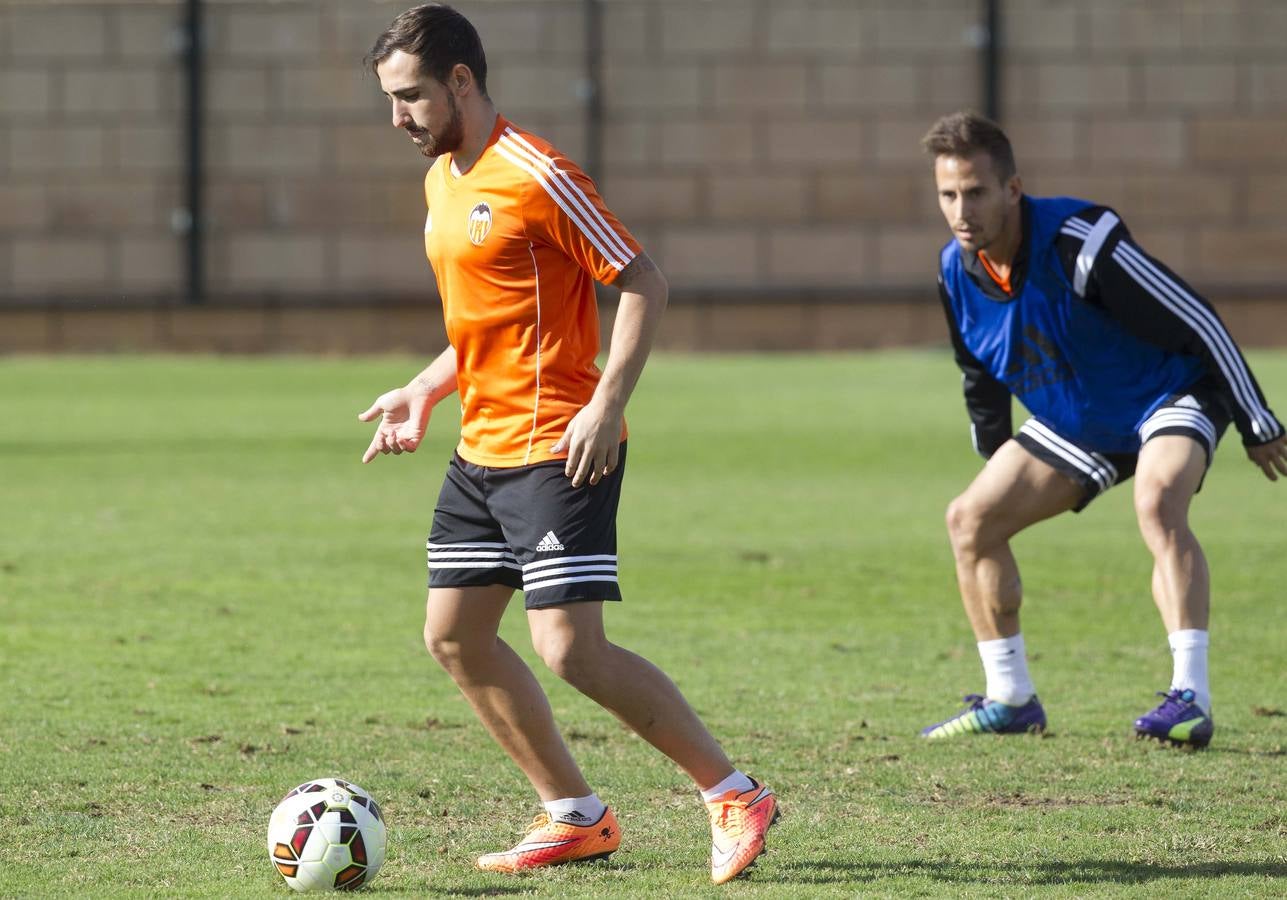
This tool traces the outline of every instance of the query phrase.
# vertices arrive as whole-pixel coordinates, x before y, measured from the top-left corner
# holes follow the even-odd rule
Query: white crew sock
[[[598,821],[606,809],[605,804],[593,793],[585,797],[560,799],[544,802],[543,805],[552,820],[561,821],[575,825],[590,825]]]
[[[1185,629],[1172,632],[1168,638],[1173,657],[1173,675],[1171,687],[1179,690],[1189,689],[1194,692],[1196,701],[1205,713],[1211,714],[1208,663],[1209,632],[1205,630]]]
[[[731,774],[717,784],[708,789],[700,791],[704,802],[709,802],[722,796],[730,790],[736,790],[739,794],[752,788],[754,783],[749,777],[739,770],[735,769]]]
[[[1023,637],[1020,633],[1010,637],[979,642],[977,646],[984,667],[986,679],[985,697],[1012,706],[1021,706],[1036,693],[1028,671]]]

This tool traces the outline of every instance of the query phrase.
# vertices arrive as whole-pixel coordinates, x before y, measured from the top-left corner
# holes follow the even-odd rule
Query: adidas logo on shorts
[[[535,552],[542,552],[561,551],[565,549],[563,545],[551,530],[538,542],[535,548]]]

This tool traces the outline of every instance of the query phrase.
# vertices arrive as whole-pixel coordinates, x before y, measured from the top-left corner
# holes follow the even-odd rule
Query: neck
[[[1012,266],[1022,243],[1022,216],[1020,207],[1016,207],[1013,214],[1008,216],[1001,233],[986,249],[980,251],[995,268],[1007,270]]]
[[[497,113],[490,100],[483,100],[478,104],[479,108],[464,115],[464,135],[460,147],[452,153],[452,161],[461,173],[468,171],[477,161],[485,149],[496,123]]]

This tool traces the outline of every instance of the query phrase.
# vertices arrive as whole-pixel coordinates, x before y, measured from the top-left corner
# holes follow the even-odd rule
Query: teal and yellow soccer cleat
[[[1021,706],[1012,706],[972,693],[964,698],[967,707],[956,715],[944,721],[924,728],[920,736],[931,739],[938,739],[971,734],[1019,734],[1044,731],[1046,727],[1046,718],[1043,707],[1035,695]]]

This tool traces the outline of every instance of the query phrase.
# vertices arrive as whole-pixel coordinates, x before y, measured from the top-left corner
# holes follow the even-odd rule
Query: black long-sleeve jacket
[[[1284,434],[1283,426],[1268,408],[1263,394],[1236,344],[1213,308],[1177,275],[1141,249],[1112,209],[1094,205],[1066,219],[1055,239],[1056,255],[1067,279],[1082,300],[1098,307],[1128,332],[1165,350],[1199,357],[1207,368],[1207,380],[1225,394],[1244,445],[1253,446],[1270,442]],[[957,361],[963,373],[963,386],[976,451],[988,458],[1012,435],[1011,394],[967,349],[953,315],[946,289],[940,277],[939,288]],[[977,255],[961,251],[966,271],[987,296],[1004,303],[1021,291],[1030,253],[1031,232],[1027,198],[1023,201],[1024,237],[1010,276],[1011,294],[1006,294],[987,273]],[[1083,253],[1089,233],[1102,221],[1111,228],[1091,253]]]

